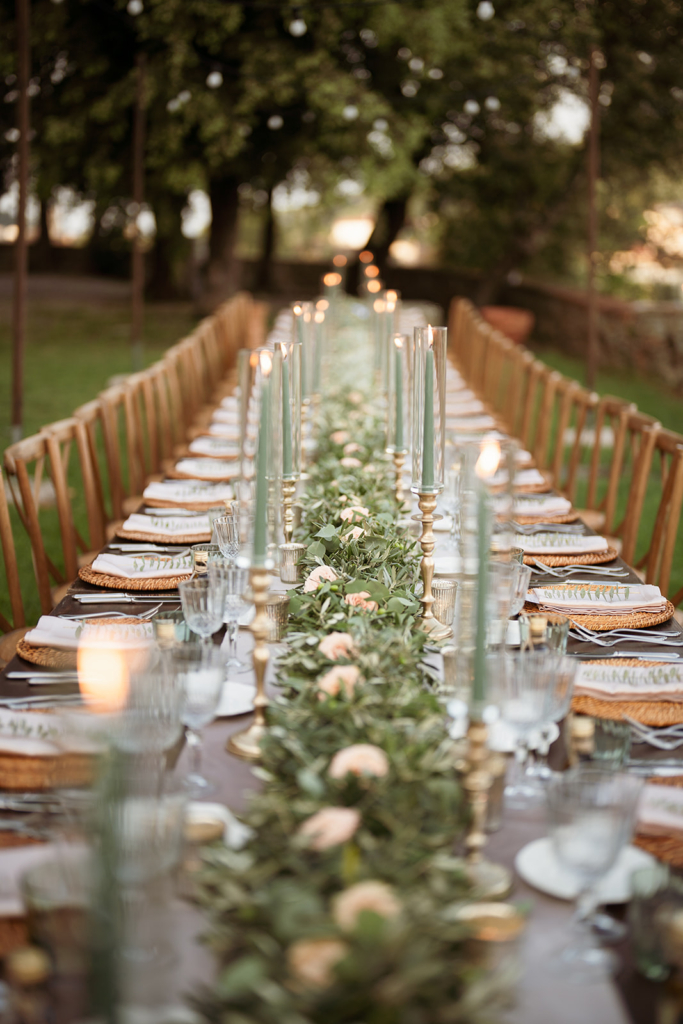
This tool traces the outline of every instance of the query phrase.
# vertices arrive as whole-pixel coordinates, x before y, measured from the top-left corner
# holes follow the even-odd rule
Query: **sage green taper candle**
[[[270,353],[261,353],[261,366],[263,374],[261,390],[261,408],[257,462],[254,529],[253,561],[255,566],[263,566],[266,555],[267,541],[268,483],[267,478],[268,460],[270,384],[269,375],[272,365]]]
[[[423,432],[422,477],[421,483],[423,492],[430,493],[434,488],[434,356],[431,343],[427,350],[425,361],[424,417]]]
[[[486,690],[485,666],[486,650],[486,621],[488,557],[489,552],[486,501],[486,487],[480,479],[478,485],[479,489],[477,519],[478,534],[477,539],[478,567],[476,612],[477,616],[475,642],[474,672],[472,694],[473,705],[480,705],[485,700]]]
[[[283,455],[283,474],[285,478],[292,475],[292,442],[290,396],[289,369],[289,361],[286,348],[283,344],[282,349],[283,360],[282,365],[282,433]]]
[[[395,339],[394,363],[395,375],[395,437],[394,441],[396,451],[403,451],[404,447],[403,399],[403,380],[402,351],[402,341],[399,339]]]

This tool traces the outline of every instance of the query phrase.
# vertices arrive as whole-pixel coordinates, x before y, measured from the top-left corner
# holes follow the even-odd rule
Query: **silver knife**
[[[78,672],[74,670],[54,671],[40,672],[36,670],[31,671],[25,670],[14,670],[6,673],[6,678],[11,679],[19,679],[24,680],[38,678],[47,681],[62,682],[60,681],[78,680]]]
[[[605,660],[625,658],[647,661],[651,661],[674,662],[683,660],[682,656],[675,653],[655,652],[647,654],[623,651],[616,651],[604,654],[600,653],[596,653],[576,652],[568,651],[567,655],[583,660]]]

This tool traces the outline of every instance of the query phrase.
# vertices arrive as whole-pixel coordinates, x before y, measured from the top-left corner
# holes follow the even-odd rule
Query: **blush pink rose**
[[[336,572],[329,566],[318,566],[311,571],[304,584],[303,588],[304,592],[310,592],[314,591],[325,581],[334,581],[338,579]]]
[[[343,632],[333,631],[319,641],[318,650],[333,662],[345,657],[352,657],[356,652],[353,638],[348,632]]]
[[[337,939],[321,939],[300,940],[292,944],[287,951],[287,958],[289,971],[299,984],[307,988],[322,989],[329,987],[334,981],[333,967],[346,956],[348,948],[345,943]]]
[[[323,700],[326,695],[337,696],[342,689],[347,697],[352,697],[356,685],[360,677],[360,669],[354,665],[340,665],[331,669],[318,679],[316,683],[319,699]]]
[[[330,439],[331,439],[333,443],[341,445],[345,444],[349,439],[349,435],[347,431],[343,430],[337,430],[330,435]]]
[[[341,779],[347,775],[383,777],[387,775],[389,768],[389,763],[386,755],[382,749],[374,745],[368,744],[354,744],[339,751],[334,755],[328,769],[328,773],[332,778]]]
[[[396,918],[403,907],[391,887],[381,881],[369,880],[355,884],[334,897],[332,904],[332,912],[334,919],[342,931],[350,932],[356,927],[360,914],[364,911],[371,911],[384,918]]]
[[[361,451],[361,445],[356,442],[350,442],[344,445],[343,450],[344,455],[351,455],[356,452]]]
[[[370,596],[369,592],[363,591],[357,593],[347,594],[344,599],[346,604],[351,606],[360,608],[362,611],[373,612],[378,610],[378,604],[374,600],[368,600]]]
[[[356,808],[338,807],[324,807],[299,825],[298,834],[309,839],[308,848],[318,851],[323,851],[346,842],[356,833],[361,821],[361,814]]]
[[[351,540],[357,541],[361,537],[365,535],[365,531],[359,526],[354,526],[350,531],[341,536],[342,541],[347,542]]]
[[[340,460],[340,465],[346,469],[359,468],[363,465],[360,460],[354,457],[350,456],[351,457],[345,457]]]
[[[352,521],[357,519],[361,519],[369,515],[369,510],[367,507],[359,505],[352,505],[342,510],[340,514],[341,519],[345,521]]]

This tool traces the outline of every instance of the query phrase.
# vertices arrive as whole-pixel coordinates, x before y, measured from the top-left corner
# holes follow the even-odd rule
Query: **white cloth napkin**
[[[665,785],[648,784],[644,788],[638,805],[638,822],[637,831],[648,835],[677,835],[683,837],[683,788]]]
[[[495,426],[495,419],[489,415],[469,416],[450,416],[447,411],[446,418],[446,423],[447,429],[453,432],[461,432],[484,431],[489,429]]]
[[[209,434],[214,437],[222,438],[226,440],[239,441],[239,432],[237,424],[214,423],[209,424],[208,430]]]
[[[92,566],[94,572],[122,578],[150,579],[190,575],[193,570],[193,562],[190,554],[175,556],[160,554],[116,555],[109,553],[99,554]]]
[[[663,664],[659,665],[630,667],[611,662],[599,664],[584,663],[579,666],[574,683],[574,693],[592,696],[605,700],[652,700],[683,701],[683,666]]]
[[[122,528],[126,531],[151,535],[162,535],[169,538],[180,535],[197,536],[198,540],[211,532],[208,516],[194,513],[189,515],[157,515],[155,510],[150,514],[145,515],[137,513],[131,515],[124,523]]]
[[[157,500],[179,505],[203,503],[219,506],[226,500],[230,500],[234,497],[232,487],[223,483],[213,483],[196,480],[169,480],[160,482],[152,482],[144,490],[143,497],[149,500]]]
[[[446,402],[446,413],[447,417],[468,417],[480,413],[485,413],[485,406],[481,401],[475,398],[460,401],[452,397],[447,397]]]
[[[554,495],[517,495],[514,500],[513,509],[513,515],[534,516],[555,516],[568,514],[572,507],[571,503],[568,499]]]
[[[218,407],[213,413],[212,420],[215,423],[231,424],[237,426],[239,423],[239,411],[236,409]]]
[[[516,487],[523,487],[543,485],[547,484],[546,478],[541,473],[538,469],[534,468],[521,470],[516,473],[514,483]]]
[[[37,625],[27,633],[24,638],[27,643],[32,646],[47,646],[64,649],[76,649],[78,645],[78,635],[82,624],[74,620],[66,620],[60,619],[55,616],[44,615],[39,618]]]
[[[234,443],[219,437],[205,436],[201,436],[194,439],[189,446],[189,450],[194,454],[220,458],[237,458],[239,455],[239,446]]]
[[[231,395],[223,398],[220,404],[220,407],[227,410],[239,410],[239,401],[237,395]]]
[[[569,611],[578,614],[623,615],[633,612],[658,612],[664,610],[666,601],[659,588],[653,585],[599,584],[578,581],[562,585],[535,588],[529,592],[528,599],[548,609],[564,613]]]
[[[599,552],[607,550],[609,546],[606,538],[592,535],[579,535],[548,532],[526,536],[520,535],[517,539],[517,546],[522,547],[526,554],[578,554]]]
[[[134,623],[106,622],[67,620],[48,615],[41,616],[35,628],[26,633],[25,640],[32,646],[46,646],[67,650],[76,650],[82,640],[108,640],[122,646],[136,645],[153,640],[153,627],[151,622],[145,621]],[[102,617],[107,618],[104,611]]]
[[[190,477],[210,477],[219,480],[227,480],[239,474],[239,466],[236,460],[227,461],[208,457],[210,458],[185,458],[178,461],[175,466],[176,471]]]

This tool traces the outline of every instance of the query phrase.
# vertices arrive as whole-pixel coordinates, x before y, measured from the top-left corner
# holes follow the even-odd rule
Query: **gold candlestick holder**
[[[463,784],[468,795],[472,816],[469,830],[465,839],[466,859],[466,872],[472,884],[477,888],[477,898],[504,899],[512,889],[512,876],[510,871],[503,866],[486,860],[483,856],[483,849],[487,841],[485,829],[489,791],[493,783],[493,776],[489,768],[491,754],[487,747],[488,728],[482,721],[471,721],[468,728],[467,737],[466,772]]]
[[[403,469],[406,451],[394,451],[393,458],[395,473],[395,495],[397,503],[399,507],[403,506],[405,499],[405,493],[403,487]]]
[[[283,528],[285,543],[290,544],[292,540],[294,525],[293,500],[296,490],[297,485],[295,480],[282,480],[282,487],[283,523]]]
[[[269,701],[265,693],[265,677],[269,656],[269,650],[266,642],[270,628],[270,621],[266,611],[266,605],[270,579],[268,569],[261,567],[253,567],[250,571],[250,582],[255,608],[255,615],[250,628],[254,637],[253,664],[256,680],[256,694],[254,700],[254,720],[248,728],[231,736],[226,748],[230,753],[247,760],[258,760],[261,755],[260,744],[268,729],[265,713]]]
[[[433,529],[434,521],[443,517],[433,514],[437,504],[437,496],[432,494],[419,493],[418,498],[419,515],[412,518],[422,523],[422,533],[420,539],[420,543],[423,553],[421,564],[421,572],[423,583],[423,591],[420,601],[422,608],[422,613],[418,621],[419,629],[429,633],[434,640],[444,640],[452,637],[453,633],[451,628],[440,623],[433,614],[432,607],[434,600],[432,589],[432,583],[434,572],[434,565],[433,552],[435,544]]]

